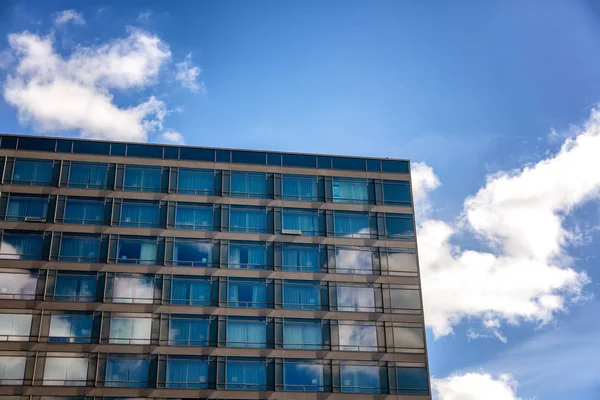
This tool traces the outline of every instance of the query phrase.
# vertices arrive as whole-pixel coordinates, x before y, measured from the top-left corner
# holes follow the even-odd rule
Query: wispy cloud
[[[191,60],[191,54],[188,54],[183,61],[176,64],[176,80],[180,83],[182,87],[188,89],[193,92],[197,92],[204,89],[203,83],[198,81],[198,79],[201,73],[201,69],[193,64]]]
[[[65,10],[54,14],[54,21],[55,25],[64,25],[68,23],[72,23],[78,25],[84,25],[86,22],[81,13],[79,13],[72,9],[68,9],[70,10]]]
[[[150,21],[152,16],[152,12],[148,11],[147,11],[140,13],[137,18],[138,21],[142,23],[146,23]]]

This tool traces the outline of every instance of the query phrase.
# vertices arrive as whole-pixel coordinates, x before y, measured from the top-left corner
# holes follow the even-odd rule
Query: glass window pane
[[[317,176],[283,175],[282,182],[282,199],[287,200],[300,200],[315,201],[319,200],[317,186]]]
[[[266,366],[264,360],[256,361],[236,361],[228,359],[226,363],[226,389],[251,390],[266,390]]]
[[[231,161],[230,152],[231,154],[230,150],[218,150],[217,148],[216,153],[216,162],[221,162],[228,163]]]
[[[49,342],[80,343],[91,343],[92,325],[93,319],[92,315],[77,314],[51,315],[49,335]]]
[[[110,155],[115,156],[125,156],[126,150],[126,144],[124,143],[111,143]]]
[[[99,262],[101,242],[101,238],[97,237],[83,236],[79,237],[75,236],[63,236],[60,242],[59,261],[78,262]]]
[[[26,357],[6,356],[0,356],[0,385],[22,385],[24,376],[25,369]]]
[[[180,147],[180,159],[183,160],[205,161],[214,162],[215,160],[215,150],[211,149],[196,148],[184,147]]]
[[[52,181],[53,162],[49,160],[40,160],[16,159],[14,165],[11,183],[13,184],[35,186],[46,186],[51,185]]]
[[[300,234],[306,236],[318,236],[320,231],[318,213],[315,209],[310,211],[291,209],[283,209],[282,216],[282,232],[290,234]]]
[[[2,313],[0,316],[0,341],[29,341],[31,328],[32,316],[31,314],[12,314]]]
[[[380,382],[379,367],[371,365],[341,365],[341,392],[380,393]]]
[[[209,195],[213,195],[215,190],[215,174],[213,170],[204,170],[180,169],[178,177],[178,192],[184,194]]]
[[[105,386],[110,387],[148,387],[149,362],[148,359],[131,357],[132,358],[119,358],[113,356],[107,360],[105,382]]]
[[[242,244],[231,241],[229,249],[229,262],[228,267],[231,268],[254,269],[258,269],[262,270],[266,269],[267,259],[267,247],[263,245]]]
[[[133,144],[129,143],[131,144],[127,144],[127,156],[151,158],[162,158],[162,146],[142,144]]]
[[[428,385],[427,371],[425,368],[399,367],[396,369],[397,377],[398,393],[403,394],[429,394]]]
[[[310,322],[306,321],[300,322],[284,321],[283,328],[283,349],[295,349],[318,350],[323,349],[322,332],[322,326],[320,322]]]
[[[41,234],[27,234],[5,233],[2,237],[2,241],[0,244],[0,259],[41,260],[42,246],[43,238]]]
[[[257,232],[262,233],[267,232],[267,216],[266,209],[262,208],[239,207],[232,207],[230,211],[230,231],[239,232]]]
[[[337,293],[338,311],[370,312],[375,310],[374,289],[370,287],[364,287],[352,286],[342,287],[338,286]]]
[[[349,170],[366,171],[366,160],[361,158],[334,157],[332,157],[332,168],[335,169]]]
[[[384,200],[384,204],[407,206],[411,206],[412,205],[410,189],[410,183],[407,181],[383,181]]]
[[[31,137],[20,137],[19,140],[19,150],[28,150],[39,151],[54,152],[55,148],[56,139],[43,138]]]
[[[175,229],[213,230],[213,205],[205,205],[190,203],[180,203],[178,202],[176,206]]]
[[[152,304],[154,297],[154,283],[153,279],[149,278],[119,277],[120,276],[114,278],[114,287],[113,302],[118,303],[133,303]]]
[[[371,235],[369,213],[348,213],[336,212],[334,216],[335,236],[359,238],[369,238]]]
[[[106,189],[108,182],[108,164],[90,164],[73,162],[70,167],[68,179],[68,187],[95,189]]]
[[[211,284],[209,280],[201,279],[187,279],[177,278],[172,280],[172,292],[171,294],[172,304],[199,305],[210,305],[211,301]]]
[[[288,281],[284,281],[283,288],[283,307],[289,309],[296,309],[317,310],[321,309],[321,288],[319,282],[317,281],[312,282],[292,283]]]
[[[130,191],[159,192],[161,192],[161,178],[162,172],[160,168],[154,168],[148,167],[142,168],[128,165],[125,167],[124,186],[123,190]]]
[[[80,275],[71,274],[64,272],[60,272],[57,276],[54,291],[54,300],[67,301],[80,301],[87,302],[96,300],[96,292],[97,278],[96,274]]]
[[[25,299],[30,300],[35,299],[36,288],[37,284],[37,276],[32,274],[10,273],[0,272],[0,299]]]
[[[333,177],[332,188],[333,194],[333,202],[366,204],[369,200],[368,191],[368,184],[366,179],[354,179]]]
[[[173,264],[177,266],[213,267],[212,262],[213,245],[209,242],[197,241],[189,241],[178,239],[176,239],[174,245]]]
[[[150,239],[146,240],[140,239],[126,239],[122,238],[118,240],[118,253],[116,263],[143,264],[151,265],[156,264],[157,254],[158,249],[156,239]]]
[[[377,351],[377,337],[376,326],[372,325],[352,324],[340,324],[338,328],[339,330],[339,336],[340,350],[347,351]]]
[[[254,173],[238,172],[232,171],[231,176],[231,196],[238,197],[261,198],[267,198],[267,178],[265,173]]]
[[[266,283],[262,281],[255,282],[251,281],[238,281],[230,280],[228,283],[228,306],[232,307],[255,308],[266,308]]]
[[[262,152],[243,151],[231,150],[231,162],[234,163],[254,164],[261,165],[266,165],[266,153]]]
[[[318,246],[297,246],[283,245],[283,261],[282,269],[285,270],[295,271],[316,272],[320,272],[320,254]]]
[[[409,173],[409,165],[407,161],[391,160],[381,160],[382,168],[382,172],[401,173]]]
[[[281,165],[281,154],[268,153],[267,156],[268,165],[282,166]]]
[[[264,320],[242,320],[231,318],[227,321],[227,347],[234,347],[265,348],[267,339],[266,324]]]
[[[74,198],[67,198],[65,205],[64,223],[73,224],[89,224],[102,225],[104,218],[104,207],[105,205],[103,200],[86,200]]]
[[[147,315],[142,314],[135,316],[119,316],[119,314],[113,314],[110,321],[110,332],[109,343],[118,344],[150,344],[152,319]]]
[[[390,273],[395,272],[418,272],[417,263],[417,256],[415,253],[397,252],[388,252],[388,266]]]
[[[315,168],[316,166],[316,157],[312,155],[288,154],[282,154],[283,166]]]
[[[179,317],[170,319],[169,332],[169,345],[180,346],[209,346],[209,322],[207,319]]]
[[[336,248],[336,260],[335,258],[336,271],[338,273],[363,274],[371,274],[373,271],[373,266],[372,253],[370,249],[360,250],[354,249]]]
[[[121,210],[121,218],[120,225],[123,226],[143,227],[150,228],[159,227],[159,204],[155,202],[138,202],[124,201]]]
[[[166,387],[171,388],[204,388],[208,387],[208,361],[205,359],[192,359],[181,357],[182,358],[171,357],[167,362],[167,378]]]
[[[380,160],[374,159],[367,159],[367,171],[377,172],[381,172],[381,169]]]
[[[47,214],[48,200],[47,198],[18,196],[10,196],[8,200],[6,215],[6,221],[16,221],[45,222]]]
[[[386,230],[386,234],[387,238],[398,239],[414,239],[414,228],[412,215],[408,214],[386,214],[385,217]]]
[[[289,362],[284,364],[283,373],[284,377],[284,390],[289,391],[323,391],[323,366],[314,362],[298,363],[291,363]]]
[[[394,342],[394,346],[398,348],[415,348],[420,349],[424,348],[424,332],[422,328],[418,327],[394,326],[393,329]]]
[[[391,302],[392,309],[408,309],[417,310],[421,308],[420,301],[419,290],[408,289],[390,288]]]
[[[163,149],[163,155],[164,159],[178,160],[179,156],[179,149],[178,147],[168,146],[164,146]]]
[[[0,148],[7,149],[15,149],[17,148],[17,144],[18,138],[14,136],[2,136],[1,141]]]
[[[73,153],[85,154],[89,154],[108,155],[110,148],[110,143],[106,142],[95,142],[81,141],[75,140],[73,143]]]
[[[86,384],[88,364],[88,359],[81,357],[47,357],[45,361],[44,375],[43,380],[43,385],[60,386],[85,386]]]

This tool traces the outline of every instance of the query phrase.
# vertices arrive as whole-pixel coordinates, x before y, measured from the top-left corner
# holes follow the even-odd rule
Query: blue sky
[[[346,1],[179,1],[45,1],[4,1],[0,6],[0,132],[172,142],[200,145],[407,158],[423,163],[415,178],[424,184],[418,192],[422,208],[419,236],[424,289],[436,300],[426,306],[431,372],[436,378],[440,399],[600,399],[600,375],[592,361],[600,355],[600,321],[587,317],[600,311],[597,258],[599,177],[593,176],[598,119],[595,108],[600,99],[600,5],[590,1],[462,1],[454,2]],[[577,180],[561,176],[588,171],[591,176]],[[501,278],[522,268],[526,272],[511,281]],[[480,392],[461,393],[464,384]],[[501,289],[504,281],[514,286],[514,291]],[[560,150],[569,137],[576,143]],[[448,241],[438,239],[448,232]]]

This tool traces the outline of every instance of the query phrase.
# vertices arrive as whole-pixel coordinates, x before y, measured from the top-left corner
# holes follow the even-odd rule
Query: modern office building
[[[93,398],[361,400],[376,399],[431,399],[430,394],[409,163],[402,160],[282,153],[5,135],[0,135],[1,183],[0,214],[0,400]]]

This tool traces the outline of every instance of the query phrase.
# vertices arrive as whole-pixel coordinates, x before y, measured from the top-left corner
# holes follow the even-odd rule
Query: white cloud
[[[182,134],[176,131],[172,130],[168,130],[164,132],[163,132],[157,137],[158,141],[162,143],[173,144],[177,144],[179,145],[184,144],[185,140]]]
[[[429,192],[439,187],[441,183],[431,167],[423,163],[417,163],[411,163],[411,171],[412,187],[414,199],[414,206],[417,219],[420,220],[428,216],[431,209],[431,204],[428,197]]]
[[[188,89],[193,92],[197,92],[203,89],[203,83],[197,81],[201,73],[201,69],[193,64],[191,61],[191,53],[186,56],[187,57],[183,61],[176,64],[176,80],[180,82],[181,86]]]
[[[145,12],[140,13],[137,18],[138,21],[142,23],[146,23],[150,21],[152,14],[153,13],[149,11],[145,11]]]
[[[463,375],[455,375],[442,379],[438,379],[432,378],[432,386],[434,399],[439,400],[517,400],[522,399],[516,395],[517,382],[509,375],[503,374],[495,378],[486,373],[467,373]]]
[[[69,10],[65,10],[54,14],[54,23],[57,25],[64,25],[68,23],[71,23],[79,25],[84,25],[86,22],[82,15],[74,10],[70,8]]]
[[[4,100],[17,108],[21,123],[30,123],[40,131],[79,130],[83,137],[115,140],[146,141],[149,132],[162,130],[162,123],[167,113],[167,106],[163,101],[150,97],[137,105],[121,107],[115,103],[111,90],[143,89],[156,83],[160,70],[170,58],[171,54],[167,45],[156,36],[133,28],[127,37],[117,39],[105,44],[94,46],[78,46],[69,56],[62,56],[54,50],[52,36],[44,37],[27,32],[9,35],[10,50],[18,61],[15,69],[8,74],[3,89]]]
[[[543,324],[550,322],[557,312],[565,311],[569,303],[580,299],[583,286],[590,280],[586,274],[575,269],[565,250],[566,246],[577,241],[578,237],[564,226],[565,217],[574,209],[589,200],[598,198],[600,187],[600,177],[597,173],[600,159],[600,110],[595,109],[573,139],[567,140],[556,155],[517,170],[502,172],[488,177],[486,185],[464,202],[463,214],[456,225],[438,220],[420,220],[418,233],[420,262],[423,285],[426,321],[436,337],[452,333],[452,327],[466,318],[479,318],[482,322],[482,329],[502,339],[500,332],[502,323],[517,324],[523,320]],[[427,203],[427,192],[436,186],[428,172],[415,174],[415,200]],[[465,232],[473,234],[490,251],[463,249],[451,243],[453,236]]]

